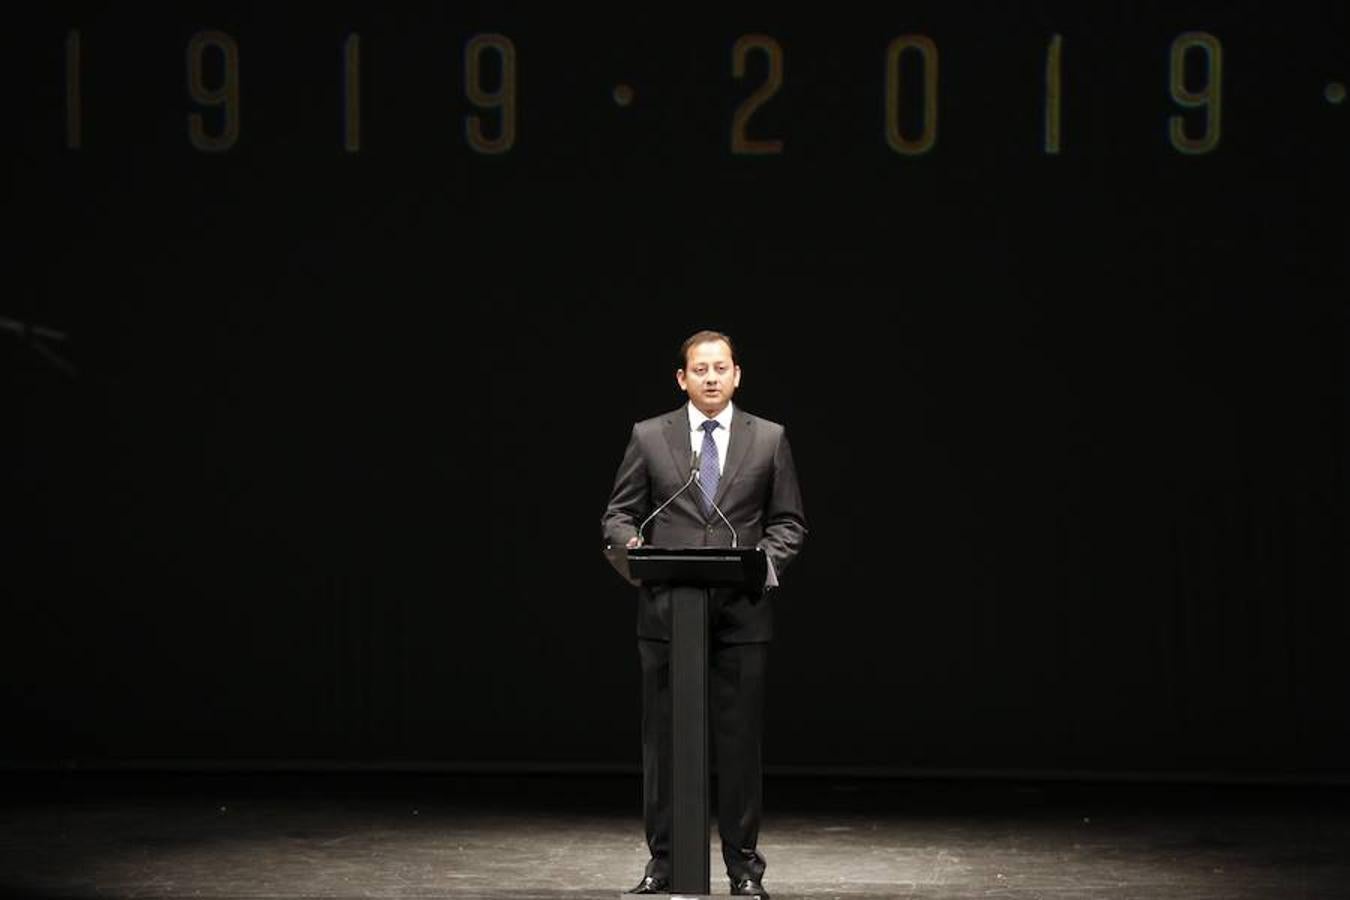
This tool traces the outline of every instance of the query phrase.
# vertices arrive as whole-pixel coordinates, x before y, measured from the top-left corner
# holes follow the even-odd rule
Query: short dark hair
[[[731,338],[726,334],[712,330],[700,330],[686,339],[681,346],[679,358],[679,369],[683,370],[687,364],[688,353],[691,347],[701,343],[721,341],[728,345],[733,365],[737,364],[735,346]]]

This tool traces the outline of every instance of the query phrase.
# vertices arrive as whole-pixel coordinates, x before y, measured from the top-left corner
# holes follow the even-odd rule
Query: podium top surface
[[[630,548],[610,546],[605,551],[606,556],[619,574],[631,583],[651,586],[661,584],[734,587],[745,590],[758,590],[764,586],[767,563],[761,548],[701,547],[668,548],[649,546]]]

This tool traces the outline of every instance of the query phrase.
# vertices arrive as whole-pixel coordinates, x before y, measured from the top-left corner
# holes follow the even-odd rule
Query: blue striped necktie
[[[713,432],[720,424],[715,420],[707,420],[700,427],[705,431],[700,456],[700,485],[703,495],[703,509],[706,515],[713,513],[713,501],[716,494],[720,476],[719,455]]]

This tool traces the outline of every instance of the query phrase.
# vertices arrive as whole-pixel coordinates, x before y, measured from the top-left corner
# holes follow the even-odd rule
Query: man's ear
[[[734,367],[733,386],[739,389],[742,373],[741,369],[738,365]]]
[[[685,373],[683,369],[678,369],[675,374],[677,383],[682,391],[687,391]]]

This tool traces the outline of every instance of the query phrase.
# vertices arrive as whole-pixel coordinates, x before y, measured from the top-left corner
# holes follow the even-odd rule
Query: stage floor
[[[18,898],[511,898],[612,898],[639,880],[646,857],[641,828],[639,780],[628,776],[264,775],[8,774],[0,811],[0,896]],[[1209,900],[1350,898],[1350,788],[1220,787],[782,778],[766,781],[766,816],[760,844],[769,864],[764,884],[776,900],[800,898],[1114,898]],[[714,841],[713,893],[728,893]]]

